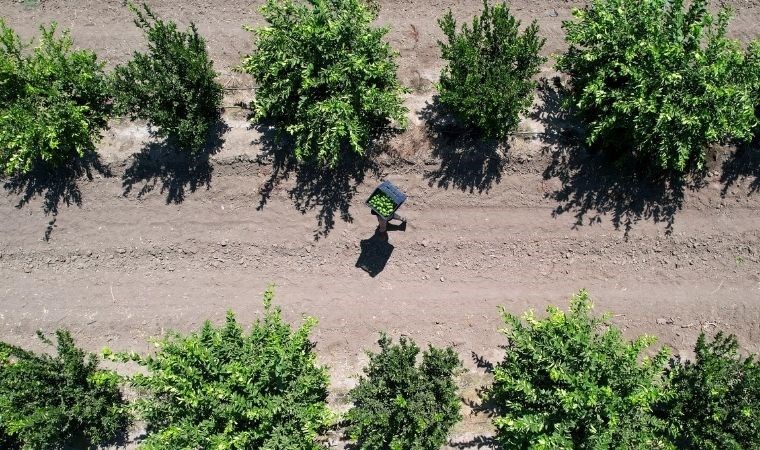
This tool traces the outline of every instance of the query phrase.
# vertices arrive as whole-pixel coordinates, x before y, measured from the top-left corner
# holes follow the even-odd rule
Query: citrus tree
[[[191,23],[187,30],[179,30],[175,22],[160,20],[145,3],[141,10],[130,4],[130,8],[136,15],[135,24],[144,31],[148,46],[147,53],[135,52],[131,61],[116,68],[114,72],[114,93],[116,105],[121,113],[129,114],[132,119],[142,119],[157,127],[156,134],[161,137],[175,138],[180,150],[194,153],[203,149],[210,130],[219,119],[223,94],[222,86],[215,80],[217,75],[207,52],[205,40],[199,34],[195,24]]]
[[[669,422],[674,440],[682,443],[687,448],[716,450],[721,449],[741,449],[760,448],[760,364],[754,356],[740,357],[738,350],[739,346],[736,337],[719,332],[712,340],[708,340],[703,332],[695,345],[695,361],[673,360],[667,372],[671,395],[658,407],[664,418]]]
[[[77,348],[69,332],[60,329],[56,334],[56,355],[37,354],[0,341],[0,444],[7,444],[9,449],[19,447],[25,450],[59,449],[69,445],[106,445],[123,435],[130,421],[126,404],[122,397],[119,386],[121,379],[115,372],[100,369],[98,357]],[[37,333],[44,343],[54,345],[41,333]]]
[[[402,103],[402,95],[405,91],[397,80],[395,58],[396,54],[383,39],[388,30],[371,26],[377,12],[359,0],[267,0],[261,11],[269,26],[247,29],[254,34],[254,51],[242,61],[240,70],[251,75],[258,85],[253,103],[254,120],[270,120],[294,141],[294,156],[300,161],[314,162],[325,167],[334,167],[348,151],[362,156],[373,138],[393,120],[400,126],[406,123],[406,110]]]
[[[668,391],[659,382],[667,355],[665,348],[650,359],[642,353],[655,341],[652,337],[641,337],[631,342],[624,341],[619,329],[610,324],[608,316],[591,316],[592,304],[585,290],[572,297],[569,313],[549,306],[546,318],[539,319],[530,311],[522,319],[502,311],[506,327],[503,331],[507,339],[505,359],[494,368],[494,382],[484,395],[486,401],[496,407],[496,417],[493,422],[497,430],[497,440],[505,448],[538,449],[641,449],[668,448],[670,444],[663,436],[667,425],[653,414],[652,406],[665,397]]]
[[[0,172],[8,175],[29,173],[36,165],[57,167],[69,164],[93,150],[102,129],[106,126],[110,108],[110,95],[107,77],[103,71],[103,65],[92,51],[72,48],[73,43],[68,30],[56,37],[57,25],[41,26],[39,44],[31,52],[21,41],[17,34],[0,19]]]
[[[142,449],[320,449],[314,438],[333,420],[326,404],[328,379],[326,368],[315,365],[316,356],[308,336],[316,321],[309,317],[297,331],[282,320],[280,310],[272,305],[273,292],[270,288],[264,295],[264,316],[254,323],[249,333],[244,332],[232,313],[228,313],[225,324],[217,328],[207,321],[199,332],[186,335],[171,333],[156,342],[156,355],[115,355],[118,359],[137,361],[147,372],[133,376],[130,383],[144,396],[135,403],[138,415],[148,423],[148,435],[141,445]]]
[[[708,145],[728,139],[749,139],[757,120],[751,78],[748,74],[748,59],[739,43],[725,37],[730,15],[725,9],[714,15],[708,10],[708,0],[694,0],[686,7],[683,0],[594,0],[584,9],[574,11],[575,20],[564,22],[569,49],[558,61],[557,68],[571,76],[571,89],[567,104],[586,123],[588,143],[618,156],[631,154],[658,170],[679,173],[702,166]]]
[[[546,40],[538,35],[539,30],[536,20],[521,33],[519,21],[512,16],[505,2],[492,7],[484,0],[482,14],[473,18],[471,26],[463,23],[461,30],[457,31],[457,24],[450,10],[438,21],[447,41],[439,41],[443,59],[448,63],[442,71],[438,88],[440,103],[449,109],[465,124],[478,130],[486,136],[493,138],[504,138],[518,127],[521,114],[526,112],[532,104],[536,83],[532,79],[539,71],[546,59],[539,54]]]
[[[383,333],[378,341],[380,353],[368,353],[369,363],[355,388],[350,391],[349,396],[354,405],[346,417],[348,424],[347,434],[357,443],[357,449],[364,450],[386,449],[437,450],[444,444],[451,429],[460,419],[459,409],[460,403],[453,378],[462,365],[452,348],[441,349],[430,346],[423,354],[421,364],[416,363],[420,349],[414,342],[402,337],[396,345]]]

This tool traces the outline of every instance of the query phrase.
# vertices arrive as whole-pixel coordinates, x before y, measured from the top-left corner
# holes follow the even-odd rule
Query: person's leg
[[[384,219],[379,215],[377,215],[378,222],[378,226],[377,228],[378,232],[383,233],[385,233],[387,228],[387,221]]]

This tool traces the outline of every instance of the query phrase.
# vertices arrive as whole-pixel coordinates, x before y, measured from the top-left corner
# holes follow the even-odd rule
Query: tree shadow
[[[654,175],[634,160],[612,160],[605,154],[592,151],[584,145],[583,130],[578,121],[562,107],[563,98],[568,94],[556,76],[551,83],[545,79],[541,80],[538,91],[539,99],[538,105],[531,114],[532,118],[544,124],[545,132],[543,136],[544,152],[550,154],[551,160],[543,175],[545,180],[558,178],[562,187],[544,194],[560,203],[552,213],[553,217],[572,212],[576,219],[574,228],[601,222],[603,216],[610,215],[615,229],[624,229],[626,238],[635,224],[643,219],[666,224],[666,233],[671,233],[676,214],[683,206],[685,188],[698,189],[702,184],[702,177],[695,173],[697,182],[686,183],[681,176]]]
[[[722,196],[726,195],[732,186],[745,177],[750,177],[755,178],[748,183],[749,195],[760,191],[760,131],[758,131],[753,141],[749,143],[740,144],[733,156],[724,162],[722,168],[722,174],[720,180],[724,185],[721,191]]]
[[[484,415],[491,418],[498,414],[498,408],[496,403],[487,399],[486,395],[488,388],[484,386],[475,390],[478,395],[479,401],[464,399],[461,400],[472,410],[471,415]],[[482,435],[478,435],[469,440],[461,442],[449,442],[449,446],[458,449],[471,449],[478,448],[499,449],[501,448],[495,436]],[[493,373],[495,365],[483,356],[472,351],[471,358],[477,367],[483,369],[487,373]]]
[[[456,449],[502,449],[495,437],[491,436],[479,435],[469,440],[462,442],[449,442],[449,446]]]
[[[458,124],[439,102],[438,96],[434,96],[432,103],[428,102],[418,115],[426,123],[427,137],[432,147],[432,155],[440,160],[440,168],[423,174],[431,186],[447,189],[451,187],[459,189],[464,192],[489,192],[493,185],[501,182],[502,173],[507,161],[505,156],[508,149],[507,145],[497,140],[486,139]]]
[[[494,370],[494,364],[483,356],[478,354],[473,351],[471,354],[473,361],[476,365],[476,367],[485,371],[485,373],[492,374]]]
[[[38,197],[42,197],[42,207],[44,214],[52,217],[46,227],[44,234],[45,241],[49,240],[55,227],[56,217],[62,204],[66,206],[75,205],[80,208],[82,204],[82,195],[79,185],[80,180],[85,177],[89,182],[94,179],[93,172],[105,177],[112,177],[111,169],[102,163],[98,155],[93,151],[87,151],[83,157],[71,161],[58,168],[52,168],[44,164],[36,164],[29,173],[22,175],[14,175],[4,182],[4,188],[11,194],[20,196],[16,208],[20,209]]]
[[[220,151],[224,143],[223,135],[229,130],[229,126],[221,119],[210,129],[206,144],[203,149],[193,154],[178,149],[174,140],[165,140],[147,143],[140,152],[132,155],[133,160],[122,176],[123,196],[128,197],[137,185],[141,185],[137,191],[136,198],[141,198],[155,189],[160,189],[160,194],[166,194],[166,204],[178,204],[183,202],[187,193],[193,193],[198,189],[204,187],[210,189],[213,167],[210,162],[210,157]]]
[[[345,222],[354,222],[349,209],[358,187],[364,180],[368,173],[377,178],[382,178],[382,168],[375,160],[375,156],[386,150],[388,139],[393,133],[388,129],[374,138],[364,156],[346,152],[336,167],[329,169],[315,164],[298,162],[294,156],[292,140],[276,131],[273,127],[267,124],[259,124],[254,127],[261,133],[261,138],[252,144],[261,146],[261,152],[256,159],[257,164],[271,166],[271,172],[259,190],[259,204],[256,210],[262,210],[270,200],[272,194],[281,183],[295,177],[294,186],[288,189],[287,194],[299,212],[303,214],[316,209],[318,227],[313,235],[315,240],[326,237],[335,226],[336,214]]]

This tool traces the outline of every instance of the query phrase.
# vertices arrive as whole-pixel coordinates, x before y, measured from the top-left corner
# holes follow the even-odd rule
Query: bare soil
[[[558,98],[549,81],[537,95],[537,107],[521,124],[523,134],[502,145],[468,141],[425,126],[426,117],[437,114],[432,105],[433,84],[442,65],[435,41],[441,37],[435,20],[449,7],[462,19],[478,11],[481,1],[383,0],[379,23],[390,26],[389,41],[401,52],[399,76],[414,91],[407,99],[413,126],[387,143],[362,169],[328,176],[287,169],[270,161],[271,135],[248,127],[243,109],[227,108],[218,147],[197,161],[188,161],[152,139],[145,125],[115,120],[99,146],[100,159],[81,171],[3,181],[6,193],[0,200],[0,339],[40,350],[34,331],[67,327],[85,348],[150,351],[148,339],[169,329],[190,331],[232,309],[245,323],[261,312],[260,295],[269,283],[277,283],[277,299],[288,319],[296,322],[307,313],[321,321],[313,336],[322,362],[330,366],[334,408],[345,409],[345,398],[380,331],[411,336],[421,344],[454,345],[469,371],[459,379],[464,399],[477,400],[476,390],[489,380],[483,362],[500,360],[499,305],[513,313],[565,304],[574,292],[587,287],[600,311],[609,311],[628,337],[652,333],[675,352],[688,356],[700,330],[736,333],[745,351],[760,352],[760,158],[757,146],[714,148],[706,176],[680,186],[641,180],[585,151],[567,130],[572,128],[557,107]],[[54,20],[71,30],[77,45],[92,48],[111,65],[124,61],[144,44],[122,1],[44,1],[40,3],[0,0],[0,15],[25,37],[33,36],[38,25]],[[256,10],[262,1],[149,1],[158,14],[186,23],[196,21],[228,89],[227,106],[250,98],[250,80],[231,70],[252,46],[241,25],[262,23]],[[410,196],[400,212],[410,220],[405,232],[391,232],[388,244],[373,238],[376,222],[363,203],[380,179],[391,179]],[[582,1],[514,1],[510,7],[522,21],[539,20],[549,56],[563,50],[561,24]],[[452,441],[451,448],[475,448],[490,431],[489,419],[463,405],[465,416]],[[736,10],[730,34],[744,42],[758,36],[760,1],[724,1]],[[556,75],[548,63],[541,77],[549,80]]]

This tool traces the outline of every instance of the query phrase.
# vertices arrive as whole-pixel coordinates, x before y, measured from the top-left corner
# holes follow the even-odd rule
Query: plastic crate
[[[388,221],[408,197],[389,181],[383,181],[373,192],[368,198],[365,203],[368,207],[381,217]],[[388,216],[384,216],[369,203],[369,199],[373,197],[378,191],[380,191],[387,195],[393,202],[395,206],[392,212]]]

